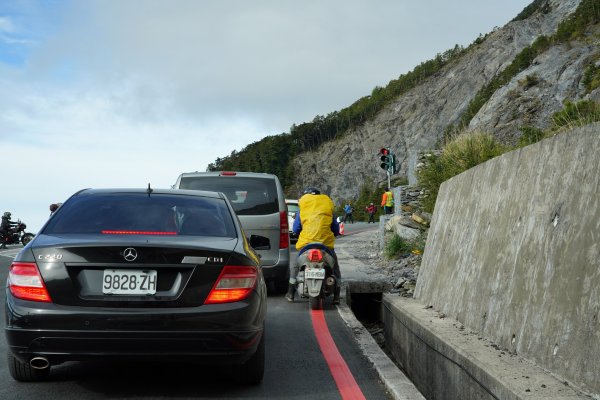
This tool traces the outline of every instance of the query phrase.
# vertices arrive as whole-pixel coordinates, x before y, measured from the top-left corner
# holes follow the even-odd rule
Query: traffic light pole
[[[390,170],[386,171],[387,175],[387,180],[388,184],[387,186],[391,191],[391,176],[389,171]]]
[[[388,186],[388,188],[391,188],[391,174],[395,173],[395,156],[390,148],[381,148],[379,152],[380,160],[381,161],[380,166],[382,169],[386,170]]]

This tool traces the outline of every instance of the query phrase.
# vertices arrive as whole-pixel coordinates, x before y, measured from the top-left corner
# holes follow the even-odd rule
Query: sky
[[[457,45],[467,46],[479,36],[507,23],[528,5],[531,0],[326,0],[219,0],[0,0],[0,153],[4,162],[0,188],[0,212],[9,211],[28,225],[28,230],[36,234],[49,216],[48,204],[63,201],[80,189],[91,187],[170,187],[181,172],[205,171],[208,164],[265,137],[290,131],[290,127],[343,108],[418,65]]]

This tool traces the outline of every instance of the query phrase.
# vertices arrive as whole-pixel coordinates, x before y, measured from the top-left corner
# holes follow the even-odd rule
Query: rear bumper
[[[23,362],[27,362],[34,356],[47,357],[51,364],[57,364],[66,361],[77,361],[94,359],[115,358],[136,359],[141,358],[173,360],[187,359],[202,363],[219,364],[240,364],[246,361],[255,353],[263,333],[262,331],[215,333],[217,332],[119,332],[93,331],[89,332],[13,330],[6,328],[6,336],[11,353]]]
[[[6,305],[6,323],[5,334],[8,346],[13,355],[25,363],[35,356],[45,356],[53,364],[68,361],[109,358],[141,358],[181,360],[188,359],[201,363],[238,364],[245,362],[255,353],[263,333],[267,304],[256,294],[241,302],[185,308],[132,308],[127,310],[110,308],[69,307],[52,304],[21,301],[8,294]]]

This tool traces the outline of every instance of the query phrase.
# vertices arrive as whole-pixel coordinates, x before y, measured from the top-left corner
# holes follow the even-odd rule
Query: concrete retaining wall
[[[477,332],[511,354],[517,354],[589,391],[600,394],[600,257],[600,124],[595,124],[553,137],[494,159],[445,182],[440,189],[414,297],[420,302],[461,322],[467,329]]]

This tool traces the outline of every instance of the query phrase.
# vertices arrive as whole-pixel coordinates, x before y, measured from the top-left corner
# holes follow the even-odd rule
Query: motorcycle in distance
[[[24,247],[33,239],[35,235],[31,233],[25,232],[26,224],[18,220],[15,226],[11,228],[9,233],[5,234],[4,232],[0,232],[0,242],[6,245],[11,244],[15,244],[22,243]]]
[[[306,246],[310,248],[297,257],[298,272],[296,282],[297,293],[302,297],[309,297],[309,305],[312,310],[319,310],[323,308],[323,303],[325,298],[335,293],[335,289],[338,284],[337,280],[333,273],[334,258],[325,250],[323,245],[319,243],[310,243]]]

